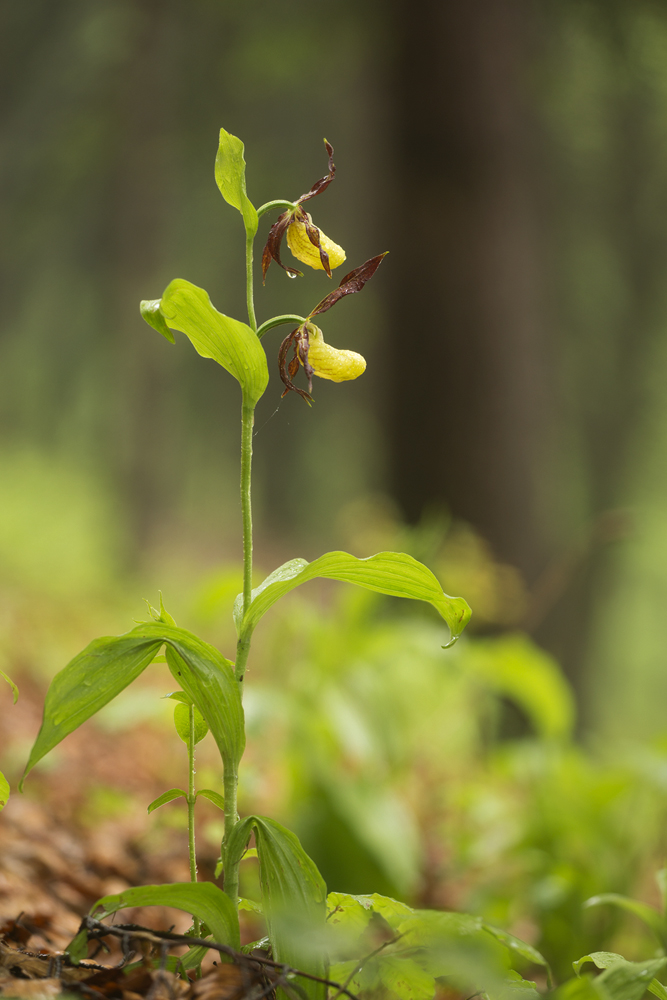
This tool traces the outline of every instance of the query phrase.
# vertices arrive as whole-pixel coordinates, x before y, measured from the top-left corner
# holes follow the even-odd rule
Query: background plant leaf
[[[245,174],[246,166],[244,158],[244,143],[221,127],[219,139],[219,146],[215,163],[215,179],[225,201],[237,209],[242,215],[246,230],[251,236],[256,233],[258,226],[258,219],[257,212],[247,196]]]
[[[465,599],[446,596],[433,572],[406,553],[384,552],[362,559],[341,551],[327,553],[310,563],[303,559],[294,559],[284,564],[267,577],[252,593],[252,601],[245,615],[241,617],[242,599],[235,602],[235,620],[239,634],[251,631],[266,612],[279,598],[301,584],[319,577],[347,582],[388,595],[426,601],[435,607],[448,624],[451,634],[450,646],[456,641],[470,618],[471,611]]]
[[[640,1000],[650,985],[656,973],[667,965],[667,958],[664,957],[643,962],[618,962],[611,965],[594,981],[597,990],[603,993],[606,1000]]]
[[[296,835],[272,819],[258,816],[247,816],[236,825],[230,837],[228,848],[228,864],[241,860],[250,835],[254,830],[259,861],[262,908],[266,918],[275,959],[315,975],[326,976],[326,960],[324,950],[324,940],[326,909],[326,886],[316,866],[303,849]],[[327,991],[323,985],[303,979],[300,984],[311,1000],[324,1000]]]
[[[268,368],[265,352],[258,338],[247,324],[222,314],[214,308],[206,291],[183,279],[175,279],[168,286],[159,302],[159,313],[166,326],[184,333],[189,339],[200,356],[214,360],[229,372],[239,382],[248,401],[254,406],[264,392],[268,383]],[[155,319],[155,312],[144,312],[144,308],[154,304],[143,302],[142,315],[155,328],[163,332]]]
[[[656,910],[646,904],[622,895],[614,893],[607,893],[592,897],[585,902],[583,906],[592,907],[607,904],[623,909],[633,914],[653,930],[659,941],[664,947],[667,936],[665,920]]]
[[[484,921],[481,926],[499,941],[507,947],[510,952],[518,955],[527,961],[543,967],[547,970],[548,979],[550,985],[551,977],[551,973],[549,965],[547,961],[541,953],[531,945],[525,942],[506,931]]]
[[[10,795],[10,787],[8,782],[4,775],[0,771],[0,811],[6,805]]]
[[[90,913],[98,919],[103,919],[121,909],[154,905],[174,907],[196,916],[207,925],[214,940],[238,950],[240,946],[240,936],[238,919],[233,903],[219,887],[210,882],[199,882],[141,886],[125,890],[121,893],[106,896],[97,901]],[[96,913],[101,909],[102,913]]]

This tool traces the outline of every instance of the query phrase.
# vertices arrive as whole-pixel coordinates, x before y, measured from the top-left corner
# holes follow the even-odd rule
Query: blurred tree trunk
[[[537,481],[544,458],[547,423],[538,235],[531,158],[531,115],[522,102],[531,43],[529,30],[533,7],[523,0],[397,0],[395,31],[397,47],[393,82],[397,129],[393,149],[396,182],[391,264],[394,274],[391,342],[393,378],[389,405],[393,491],[408,518],[415,522],[428,507],[446,506],[454,516],[467,520],[491,543],[498,558],[516,565],[531,580],[542,561],[543,546],[537,514]]]

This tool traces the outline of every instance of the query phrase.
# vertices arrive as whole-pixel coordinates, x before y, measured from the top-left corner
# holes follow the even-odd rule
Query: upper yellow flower
[[[286,236],[287,245],[294,256],[301,261],[315,269],[326,270],[322,259],[321,250],[327,255],[330,270],[337,267],[346,259],[345,251],[312,224],[312,219],[309,213],[306,213],[307,221],[294,217],[287,227]],[[319,247],[312,242],[307,232],[316,228],[319,235]]]
[[[336,169],[333,160],[333,148],[325,139],[325,144],[329,158],[329,170],[327,175],[319,180],[287,210],[281,214],[271,228],[262,256],[263,279],[273,259],[292,277],[303,276],[301,272],[282,263],[280,256],[280,248],[283,236],[286,232],[288,246],[296,258],[314,268],[324,270],[331,278],[331,269],[340,265],[346,258],[344,250],[325,235],[312,221],[312,217],[303,209],[302,204],[325,190],[334,178]]]

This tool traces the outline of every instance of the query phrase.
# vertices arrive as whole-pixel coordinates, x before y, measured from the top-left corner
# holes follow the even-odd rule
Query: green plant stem
[[[257,335],[260,340],[262,336],[271,329],[280,325],[292,324],[295,323],[299,325],[306,322],[306,318],[295,314],[283,314],[272,318],[262,323],[257,330]]]
[[[221,852],[224,872],[224,891],[238,909],[239,881],[239,863],[233,864],[228,863],[227,850],[229,839],[234,828],[238,822],[237,803],[238,773],[237,768],[225,767],[224,776],[224,807],[225,829]]]
[[[195,786],[195,710],[192,703],[189,707],[189,732],[190,736],[188,744],[189,783],[187,800],[188,814],[189,852],[190,876],[192,882],[197,882],[197,869],[195,839],[195,805],[196,801]],[[199,937],[201,930],[199,918],[193,915],[193,929],[195,936]]]
[[[259,218],[267,212],[277,208],[292,209],[296,207],[294,202],[280,199],[275,199],[264,204],[257,209],[257,214]]]
[[[252,521],[251,485],[252,465],[252,436],[254,421],[254,406],[248,404],[244,396],[242,411],[241,468],[241,497],[243,532],[243,613],[245,614],[250,605],[252,597],[252,570],[253,548]],[[236,675],[238,681],[243,678],[239,674],[239,670],[237,665]]]
[[[248,401],[244,392],[242,402],[241,464],[240,488],[243,532],[243,615],[249,607],[252,599],[252,572],[253,548],[251,487],[252,481],[252,443],[254,420],[254,404]],[[239,819],[237,810],[238,778],[238,768],[226,760],[224,770],[224,802],[225,830],[221,850],[224,872],[224,891],[238,909],[239,873],[239,863],[230,863],[228,857],[228,844],[233,830]],[[253,271],[253,245],[254,233],[246,232],[246,282],[248,317],[253,331],[258,332],[254,304]],[[250,634],[242,635],[238,639],[235,669],[235,675],[241,689],[250,647]]]
[[[249,323],[254,333],[257,331],[257,324],[254,305],[253,270],[253,253],[254,233],[248,230],[246,233],[246,285],[247,307]]]

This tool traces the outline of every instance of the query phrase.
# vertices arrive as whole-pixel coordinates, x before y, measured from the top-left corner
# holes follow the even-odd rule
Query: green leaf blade
[[[32,749],[19,788],[35,764],[67,736],[103,707],[139,676],[152,660],[161,643],[157,638],[138,638],[133,631],[122,636],[98,638],[91,643],[54,677],[46,695],[42,725]]]
[[[175,343],[175,339],[172,332],[167,325],[160,309],[161,300],[142,300],[140,303],[140,312],[143,319],[163,336],[171,343]]]
[[[213,359],[232,375],[240,384],[249,403],[254,406],[263,394],[268,384],[268,370],[266,354],[258,338],[246,324],[220,313],[214,308],[206,291],[183,279],[176,279],[169,284],[160,301],[160,313],[168,326],[185,334],[201,357]]]
[[[421,600],[433,605],[449,626],[451,634],[450,646],[458,639],[470,617],[471,611],[464,599],[446,596],[433,572],[406,553],[382,552],[362,560],[341,550],[327,553],[310,563],[302,559],[293,559],[277,569],[254,591],[251,604],[241,622],[238,603],[236,607],[237,626],[240,632],[253,629],[264,614],[279,598],[301,584],[319,577],[352,583],[367,589],[392,596]]]
[[[275,821],[262,816],[249,816],[240,821],[233,830],[228,847],[228,859],[230,863],[240,861],[250,835],[254,829],[259,860],[263,912],[266,917],[274,955],[277,961],[322,977],[326,976],[326,958],[323,946],[326,916],[326,886],[316,866],[303,849],[296,835]],[[324,1000],[326,990],[324,985],[303,979],[300,984],[310,1000]]]
[[[100,908],[103,912],[97,915],[97,919],[102,919],[122,909],[155,905],[172,907],[195,915],[208,926],[215,941],[238,950],[240,946],[240,936],[238,919],[233,903],[219,887],[207,881],[197,883],[176,883],[161,885],[148,885],[128,889],[119,894],[109,895],[99,899],[90,912],[93,916]]]
[[[244,156],[244,143],[221,127],[219,138],[219,146],[215,163],[215,179],[225,201],[241,213],[247,233],[253,237],[258,227],[258,219],[257,212],[247,196],[245,175],[246,167]]]
[[[236,769],[245,748],[245,729],[243,708],[238,685],[231,663],[215,648],[185,629],[156,622],[140,625],[131,634],[138,639],[151,639],[167,646],[166,656],[169,669],[187,697],[195,704],[209,728],[219,748],[225,768]]]
[[[201,789],[196,793],[196,797],[202,796],[203,797],[215,805],[224,812],[224,797],[219,793],[210,789]]]
[[[182,797],[183,798],[187,799],[187,794],[184,790],[177,788],[173,788],[163,793],[150,803],[146,810],[149,814],[163,805]]]

